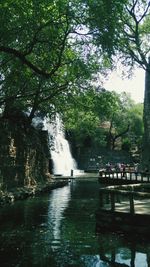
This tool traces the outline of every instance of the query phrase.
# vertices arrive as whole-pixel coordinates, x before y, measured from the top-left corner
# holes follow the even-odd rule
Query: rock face
[[[144,106],[144,134],[143,145],[142,162],[143,168],[148,168],[150,171],[150,57],[149,59],[149,63],[148,68],[146,72],[145,81],[145,89]]]
[[[36,129],[26,124],[22,121],[8,120],[7,118],[3,118],[0,122],[0,185],[0,190],[2,191],[9,190],[13,188],[28,186],[33,186],[39,183],[44,183],[51,179],[49,171],[49,161],[50,155],[48,145],[48,136],[47,131],[36,130]]]

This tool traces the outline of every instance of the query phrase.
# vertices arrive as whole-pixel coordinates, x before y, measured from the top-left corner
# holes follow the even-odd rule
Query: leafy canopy
[[[22,1],[2,0],[0,4],[0,12],[1,22],[0,30],[2,38],[0,43],[1,61],[1,76],[0,99],[0,105],[3,111],[8,115],[12,109],[30,110],[30,119],[33,118],[37,110],[50,113],[66,104],[69,95],[74,95],[80,91],[86,90],[97,72],[102,72],[111,65],[107,56],[113,49],[113,42],[118,23],[110,14],[113,10],[117,16],[118,10],[122,10],[124,1],[122,4],[117,1],[110,1],[106,0],[100,1],[59,0],[55,1],[43,0]],[[98,21],[95,12],[97,10],[101,18],[101,24],[97,25]],[[94,37],[99,35],[98,39]],[[94,9],[98,4],[98,8]]]

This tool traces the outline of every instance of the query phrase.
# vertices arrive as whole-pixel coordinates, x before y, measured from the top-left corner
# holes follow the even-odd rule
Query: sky
[[[123,80],[121,78],[121,74],[120,76],[119,71],[115,71],[111,73],[108,80],[104,82],[103,86],[106,90],[115,91],[118,93],[120,93],[124,91],[130,93],[132,99],[137,103],[143,103],[144,99],[144,95],[145,79],[145,73],[143,69],[137,68],[134,72],[133,76],[131,79],[127,79],[127,78]]]

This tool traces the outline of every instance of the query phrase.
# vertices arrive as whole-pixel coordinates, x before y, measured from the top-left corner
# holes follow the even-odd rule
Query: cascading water
[[[44,121],[44,127],[43,129],[48,131],[49,135],[49,138],[50,148],[53,164],[53,173],[58,175],[69,175],[71,174],[71,170],[73,170],[77,169],[77,165],[71,154],[71,153],[68,141],[65,138],[64,128],[63,125],[60,115],[57,114],[53,123],[50,123],[46,118]]]

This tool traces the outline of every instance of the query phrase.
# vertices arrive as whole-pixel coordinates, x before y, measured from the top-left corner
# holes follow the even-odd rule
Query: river
[[[6,206],[0,209],[0,263],[1,267],[33,267],[31,266],[40,267],[122,267],[150,267],[150,242],[144,240],[131,239],[119,234],[111,233],[105,233],[95,234],[95,217],[94,213],[98,206],[98,191],[99,185],[97,179],[80,179],[78,178],[65,187],[53,190],[48,194],[19,201],[11,205]]]

